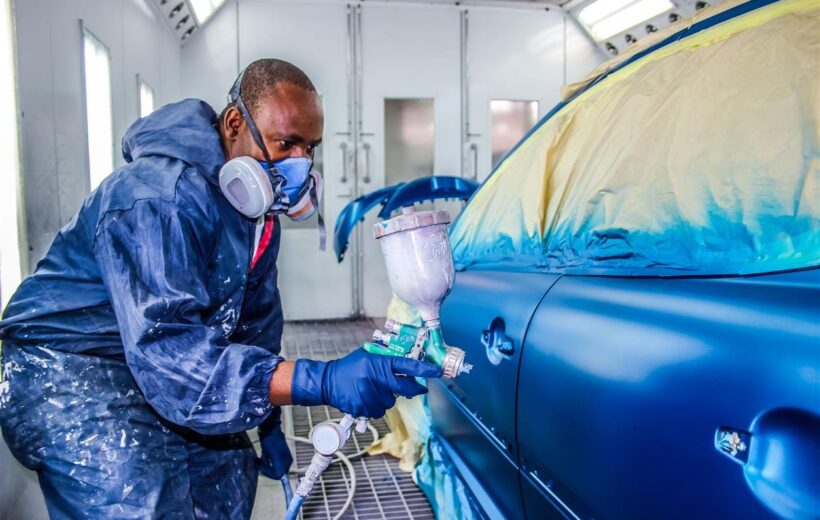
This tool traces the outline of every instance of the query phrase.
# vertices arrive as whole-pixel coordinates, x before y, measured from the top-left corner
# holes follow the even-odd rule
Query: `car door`
[[[805,507],[817,501],[818,414],[820,410],[820,269],[780,274],[716,279],[679,279],[564,276],[550,290],[533,316],[522,358],[519,387],[518,428],[524,499],[528,518],[541,518],[550,507],[570,518],[645,519],[736,518],[774,518],[769,507]],[[723,445],[724,453],[715,448],[719,440],[737,433],[735,447]]]
[[[520,498],[515,413],[517,374],[526,330],[531,317],[542,297],[558,277],[548,274],[474,270],[457,273],[453,289],[443,304],[441,317],[445,342],[466,350],[466,361],[474,366],[471,372],[451,381],[431,381],[429,398],[434,430],[440,435],[458,460],[463,479],[490,518],[523,518],[523,508]]]

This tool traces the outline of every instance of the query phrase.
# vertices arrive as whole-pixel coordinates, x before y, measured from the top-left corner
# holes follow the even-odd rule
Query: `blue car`
[[[820,518],[820,147],[818,126],[820,79],[820,3],[797,0],[760,1],[726,3],[699,13],[696,18],[650,36],[565,93],[565,100],[549,113],[502,162],[472,198],[450,230],[457,277],[441,313],[446,342],[464,349],[474,371],[455,380],[431,382],[429,400],[435,432],[480,514],[490,518],[567,519]]]

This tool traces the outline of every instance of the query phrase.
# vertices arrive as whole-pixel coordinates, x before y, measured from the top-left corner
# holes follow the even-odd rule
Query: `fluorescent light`
[[[104,178],[110,174],[113,168],[113,125],[111,87],[110,56],[108,48],[97,38],[85,29],[84,34],[84,68],[88,141],[90,187],[93,191]]]
[[[188,0],[199,25],[203,25],[222,4],[224,4],[225,0]]]
[[[579,13],[579,20],[589,27],[604,18],[631,4],[635,0],[599,0],[587,5]]]
[[[13,36],[10,0],[1,0],[0,5],[0,157],[3,157],[4,166],[0,171],[0,221],[4,222],[0,230],[0,308],[5,306],[21,281],[21,263],[19,235],[20,196],[20,179],[18,137],[18,128],[13,47]]]
[[[138,74],[139,102],[140,117],[145,117],[151,114],[155,108],[155,94],[153,88]]]
[[[674,6],[670,0],[598,0],[583,8],[578,15],[579,20],[585,25],[594,38],[598,41],[604,40],[665,12],[671,10]]]

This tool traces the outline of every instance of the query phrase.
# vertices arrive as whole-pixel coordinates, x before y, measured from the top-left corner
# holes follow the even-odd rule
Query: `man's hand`
[[[299,359],[292,368],[292,377],[290,396],[293,404],[309,406],[326,404],[357,417],[380,418],[395,404],[396,394],[409,398],[428,392],[427,388],[417,382],[414,377],[441,377],[441,369],[433,364],[405,358],[370,354],[361,348],[344,357],[328,362]],[[281,363],[275,373],[283,367]],[[272,379],[271,388],[275,385]]]

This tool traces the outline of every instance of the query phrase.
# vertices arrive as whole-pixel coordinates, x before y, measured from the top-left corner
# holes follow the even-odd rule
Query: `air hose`
[[[288,506],[287,510],[285,514],[284,520],[296,520],[297,517],[302,504],[304,501],[304,497],[300,496],[295,496],[290,502]]]
[[[281,477],[280,481],[283,487],[285,498],[285,503],[288,504],[290,503],[293,497],[292,488],[291,490],[289,478],[285,475]]]
[[[345,455],[339,451],[334,454],[336,458],[329,461],[328,465],[338,460],[345,464],[350,475],[350,486],[347,498],[343,505],[333,518],[333,520],[338,520],[342,517],[352,504],[353,498],[355,494],[357,483],[357,478],[355,470],[351,460],[363,456],[368,452],[364,449],[352,455]],[[291,490],[288,477],[284,476],[281,480],[283,485],[287,508],[285,520],[295,520],[302,505],[305,497],[298,495],[294,496]],[[314,445],[310,439],[303,437],[299,437],[287,436],[288,439],[297,442]],[[379,438],[378,430],[369,423],[367,423],[367,427],[371,432],[373,436],[372,443],[375,443]],[[298,468],[290,472],[294,473],[304,473],[310,469],[310,466],[302,468]]]

